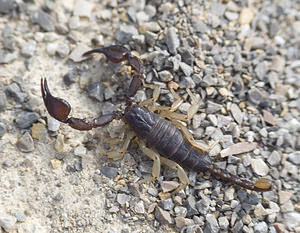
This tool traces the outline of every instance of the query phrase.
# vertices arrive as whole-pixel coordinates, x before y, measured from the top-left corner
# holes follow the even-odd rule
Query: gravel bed
[[[181,0],[177,1],[155,0],[102,1],[78,0],[53,1],[49,0],[0,0],[0,232],[129,232],[183,232],[187,233],[248,232],[274,233],[300,232],[300,9],[300,1],[203,1]],[[67,100],[72,106],[72,114],[77,117],[92,117],[125,108],[125,94],[130,82],[129,67],[110,63],[101,55],[96,55],[91,58],[81,57],[82,53],[92,48],[107,46],[114,44],[124,45],[144,62],[146,83],[159,85],[162,89],[158,104],[169,107],[175,100],[169,89],[173,88],[185,100],[177,111],[186,114],[192,102],[186,91],[188,87],[199,101],[199,109],[193,119],[186,124],[196,141],[208,146],[218,139],[222,141],[210,153],[218,166],[232,173],[253,181],[260,177],[267,177],[273,181],[273,189],[268,192],[253,192],[218,181],[208,174],[198,174],[188,170],[190,185],[171,198],[168,193],[178,187],[179,181],[176,172],[164,167],[157,182],[136,185],[138,180],[151,176],[152,163],[133,142],[122,160],[111,160],[103,156],[98,146],[109,148],[108,141],[119,136],[125,124],[121,121],[114,121],[107,126],[86,132],[80,132],[58,122],[49,116],[42,101],[40,89],[40,78],[45,77],[53,94]],[[140,102],[152,96],[151,88],[140,88],[135,97],[136,102]]]

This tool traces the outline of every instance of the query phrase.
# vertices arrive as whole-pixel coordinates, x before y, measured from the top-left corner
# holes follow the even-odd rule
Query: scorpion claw
[[[70,104],[66,101],[60,98],[52,96],[52,95],[49,90],[46,79],[42,78],[41,81],[41,90],[44,103],[50,115],[57,120],[62,122],[65,123],[66,123],[69,114],[71,110],[71,108]]]

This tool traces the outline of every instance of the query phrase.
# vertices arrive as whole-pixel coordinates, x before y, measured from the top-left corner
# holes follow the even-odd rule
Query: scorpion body
[[[148,156],[154,160],[154,164],[153,168],[158,165],[155,176],[159,175],[160,165],[157,161],[159,157],[156,152],[166,159],[160,158],[168,165],[173,168],[177,169],[186,182],[183,188],[188,184],[187,177],[178,164],[182,165],[186,169],[194,170],[197,172],[208,172],[219,179],[230,183],[235,184],[250,190],[261,191],[270,191],[272,186],[268,179],[262,178],[258,179],[255,183],[248,181],[230,173],[223,169],[217,167],[213,162],[207,152],[194,146],[174,124],[141,106],[132,104],[131,97],[135,95],[140,85],[144,69],[140,60],[131,54],[129,50],[122,46],[116,45],[88,51],[82,55],[86,56],[96,52],[105,54],[108,60],[117,63],[127,60],[134,71],[133,78],[128,91],[127,98],[127,106],[124,113],[119,110],[109,114],[102,115],[90,121],[78,118],[68,117],[71,107],[68,102],[52,95],[49,90],[46,79],[41,81],[41,87],[43,99],[46,107],[50,115],[61,122],[69,124],[73,128],[79,130],[88,130],[106,125],[115,119],[123,119],[137,135],[139,139],[143,140],[148,147],[155,150],[154,155],[149,155],[149,149],[141,149],[145,152],[148,152]],[[127,144],[126,149],[130,141],[124,143]]]

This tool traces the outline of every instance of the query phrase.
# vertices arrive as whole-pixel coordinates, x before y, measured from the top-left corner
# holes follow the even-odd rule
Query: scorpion
[[[189,184],[189,180],[183,168],[200,172],[208,172],[218,179],[225,182],[242,187],[249,190],[260,191],[268,191],[272,189],[272,182],[266,178],[260,178],[254,183],[230,173],[214,164],[206,148],[202,147],[191,140],[185,127],[163,118],[141,105],[133,104],[133,98],[137,92],[142,83],[144,68],[140,59],[136,56],[132,54],[130,50],[123,46],[117,45],[113,45],[88,51],[81,56],[88,56],[94,53],[101,53],[105,55],[108,60],[114,63],[120,63],[127,60],[132,69],[132,80],[127,91],[126,98],[126,110],[123,112],[117,110],[111,113],[102,115],[91,120],[69,117],[71,106],[66,100],[53,96],[50,91],[45,77],[41,79],[41,87],[42,97],[47,110],[50,115],[57,120],[68,125],[74,129],[84,131],[99,127],[105,126],[114,120],[122,120],[130,126],[131,130],[126,134],[123,145],[119,152],[115,151],[108,151],[106,155],[110,158],[121,158],[125,153],[129,145],[131,140],[137,136],[137,141],[141,151],[153,160],[152,176],[144,179],[139,182],[154,181],[160,176],[160,171],[161,163],[171,168],[176,170],[181,184],[172,192],[175,193],[185,188]]]

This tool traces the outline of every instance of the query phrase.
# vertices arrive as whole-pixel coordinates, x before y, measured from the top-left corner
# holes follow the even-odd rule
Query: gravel
[[[299,3],[294,1],[258,1],[254,3],[233,1],[107,1],[76,0],[56,1],[4,1],[0,2],[0,29],[1,33],[0,64],[0,159],[1,163],[0,216],[0,231],[11,232],[228,232],[299,232],[299,198],[300,100]],[[207,173],[186,172],[191,182],[189,186],[175,195],[170,195],[180,184],[177,172],[163,166],[158,181],[137,184],[138,180],[151,176],[153,162],[143,155],[133,140],[122,159],[109,159],[103,156],[103,150],[114,150],[120,143],[117,139],[123,137],[122,129],[125,123],[117,120],[106,126],[86,132],[76,130],[51,118],[45,109],[40,90],[40,77],[46,77],[52,94],[68,101],[72,108],[69,116],[92,119],[102,114],[125,109],[126,91],[130,82],[130,68],[125,65],[114,65],[101,54],[82,58],[82,53],[92,48],[107,46],[113,44],[123,44],[144,62],[146,83],[159,85],[162,91],[156,104],[170,107],[174,99],[168,88],[172,88],[184,101],[176,112],[185,114],[192,102],[185,88],[190,89],[199,99],[199,109],[193,119],[185,123],[190,132],[202,146],[210,145],[217,140],[222,140],[210,153],[218,166],[241,177],[255,182],[260,176],[273,180],[273,190],[264,193],[251,191],[219,181]],[[138,89],[135,101],[139,102],[152,97],[152,89],[147,87]]]

